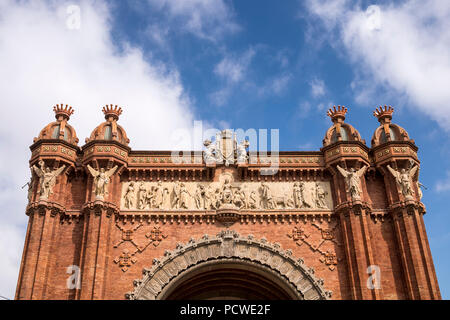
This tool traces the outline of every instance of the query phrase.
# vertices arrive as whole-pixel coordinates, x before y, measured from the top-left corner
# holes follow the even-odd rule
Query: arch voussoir
[[[154,259],[152,268],[143,270],[143,278],[134,281],[134,290],[125,295],[128,300],[153,300],[160,299],[161,293],[170,282],[179,277],[189,269],[204,263],[216,260],[219,261],[226,260],[263,266],[273,274],[296,290],[296,296],[300,299],[309,299],[314,300],[331,298],[331,292],[323,289],[323,280],[315,277],[313,269],[305,266],[302,259],[295,260],[290,250],[283,251],[279,244],[271,244],[265,239],[256,240],[251,235],[246,238],[242,237],[234,231],[226,230],[211,238],[207,234],[197,241],[192,238],[186,245],[178,244],[174,251],[166,251],[162,259]]]

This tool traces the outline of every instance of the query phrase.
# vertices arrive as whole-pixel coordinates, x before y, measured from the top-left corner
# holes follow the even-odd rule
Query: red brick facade
[[[35,168],[26,212],[29,217],[28,227],[15,299],[108,299],[145,298],[143,286],[155,288],[154,298],[164,298],[164,291],[185,275],[199,270],[195,282],[207,284],[215,277],[214,288],[220,288],[220,273],[201,278],[200,260],[186,265],[183,271],[172,278],[168,271],[170,257],[188,259],[186,252],[197,246],[212,251],[214,239],[219,239],[225,249],[227,233],[238,248],[240,242],[243,249],[237,254],[218,253],[217,260],[208,258],[210,272],[220,270],[219,262],[228,259],[228,265],[255,265],[255,284],[264,280],[267,287],[294,288],[299,298],[350,299],[441,299],[440,293],[423,219],[425,208],[419,198],[417,148],[404,129],[391,123],[392,108],[378,109],[376,113],[381,125],[375,132],[370,149],[351,125],[344,123],[346,109],[339,107],[329,112],[334,124],[326,133],[323,149],[312,152],[279,152],[278,170],[272,175],[263,175],[261,169],[268,166],[260,155],[239,164],[206,164],[202,156],[178,163],[172,160],[170,152],[134,151],[129,148],[126,133],[117,123],[121,110],[108,107],[104,110],[107,121],[96,128],[84,146],[79,149],[75,131],[67,123],[73,110],[56,106],[57,120],[46,127],[31,147],[32,154],[30,165]],[[330,188],[329,200],[331,205],[319,205],[313,209],[299,204],[260,208],[175,209],[124,209],[125,188],[135,181],[135,195],[139,195],[137,187],[162,181],[164,186],[181,181],[193,186],[197,183],[219,182],[224,173],[232,178],[234,184],[245,182],[258,188],[264,181],[270,186],[294,186],[298,183],[322,183]],[[98,172],[102,168],[113,171],[104,198],[95,193],[96,179],[88,169],[88,165]],[[359,183],[360,192],[354,190],[339,170],[361,172]],[[245,259],[245,249],[269,252],[269,258]],[[409,189],[394,175],[408,169],[411,176]],[[45,184],[40,176],[47,169],[54,173],[64,166],[63,171]],[[79,267],[80,284],[74,288],[69,286],[70,278]],[[380,284],[374,288],[367,285],[378,271]],[[307,279],[316,292],[310,294],[299,278]],[[154,275],[166,263],[166,280]],[[185,284],[183,290],[198,290]],[[274,260],[279,254],[279,262],[260,262]],[[301,276],[292,276],[298,269]],[[252,272],[248,271],[249,287]]]

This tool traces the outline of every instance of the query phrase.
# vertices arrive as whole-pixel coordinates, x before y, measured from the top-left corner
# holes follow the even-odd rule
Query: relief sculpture
[[[220,181],[207,183],[208,182],[128,182],[123,184],[121,206],[122,210],[217,210],[225,208],[244,210],[331,210],[333,206],[329,181],[312,182],[314,181],[289,182],[234,182],[230,176],[224,176]]]

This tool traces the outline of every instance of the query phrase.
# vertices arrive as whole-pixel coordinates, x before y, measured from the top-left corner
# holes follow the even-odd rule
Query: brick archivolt
[[[174,251],[166,251],[163,258],[153,260],[153,266],[149,269],[143,269],[143,278],[134,281],[134,290],[126,294],[126,299],[137,300],[156,300],[161,298],[161,294],[167,285],[178,278],[183,276],[196,266],[208,261],[232,260],[237,263],[249,263],[263,266],[270,269],[271,273],[289,284],[297,293],[299,299],[315,300],[331,298],[332,292],[324,290],[324,280],[315,278],[314,269],[305,266],[303,260],[294,258],[290,250],[283,251],[279,244],[273,244],[264,239],[258,240],[250,235],[246,238],[231,230],[221,232],[214,237],[204,235],[201,240],[192,239],[186,244],[178,244]]]

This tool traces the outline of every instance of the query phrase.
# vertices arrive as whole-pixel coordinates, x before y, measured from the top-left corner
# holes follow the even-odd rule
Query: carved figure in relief
[[[261,191],[261,201],[260,206],[265,209],[274,209],[276,208],[276,204],[272,196],[271,189],[270,191],[270,187],[267,183],[263,182],[260,189]]]
[[[234,193],[234,204],[241,209],[245,209],[249,207],[248,206],[246,194],[240,185]]]
[[[247,148],[250,146],[249,141],[245,140],[238,144],[237,147],[237,163],[246,163],[248,159]]]
[[[301,181],[299,185],[301,197],[302,201],[301,208],[305,207],[306,208],[312,208],[314,205],[314,201],[313,197],[314,195],[312,190],[307,189],[305,183]]]
[[[170,209],[171,204],[170,201],[170,193],[168,188],[166,186],[163,190],[162,199],[162,209]]]
[[[294,207],[294,203],[292,199],[287,195],[286,194],[282,196],[278,196],[274,197],[274,199],[275,207],[280,206],[285,209]]]
[[[172,208],[174,209],[178,209],[180,206],[180,189],[181,187],[180,182],[177,182],[173,188],[173,195]]]
[[[251,191],[250,196],[249,194],[248,204],[248,208],[251,209],[256,209],[257,207],[257,195],[255,191]]]
[[[301,208],[303,204],[303,198],[301,189],[299,183],[295,182],[293,188],[293,193],[294,207],[297,208]]]
[[[154,189],[154,204],[155,208],[160,209],[162,209],[163,195],[163,189],[162,182],[160,181],[158,181],[157,185]]]
[[[224,204],[232,204],[234,198],[231,184],[230,179],[226,178],[224,183],[222,187],[221,198],[221,202]]]
[[[189,209],[189,200],[190,196],[191,196],[186,187],[184,183],[181,183],[179,191],[179,209]]]
[[[98,171],[94,169],[88,164],[87,167],[89,171],[94,178],[94,194],[96,195],[96,199],[103,200],[106,194],[107,196],[108,192],[108,185],[110,182],[110,178],[116,171],[118,167],[117,165],[111,169],[107,171],[103,168],[102,168]]]
[[[316,183],[315,187],[316,195],[316,204],[317,208],[322,208],[320,209],[328,208],[326,202],[326,197],[328,193],[328,192],[323,189],[320,185],[321,184]]]
[[[125,193],[124,198],[125,203],[124,204],[127,209],[131,209],[134,205],[135,201],[135,193],[134,182],[130,182]]]
[[[209,164],[216,163],[217,161],[217,157],[216,152],[217,154],[217,148],[215,142],[214,144],[211,142],[212,141],[208,139],[204,141],[204,145],[206,148],[204,153],[204,157],[205,163]]]
[[[359,200],[360,198],[361,191],[360,182],[361,177],[364,175],[368,167],[366,166],[365,166],[358,170],[356,170],[352,168],[348,171],[342,168],[338,165],[337,164],[337,168],[341,174],[342,174],[345,179],[347,190],[350,194],[352,199],[355,200]]]
[[[410,199],[414,197],[414,192],[411,185],[411,180],[414,176],[418,168],[418,166],[417,165],[413,167],[413,161],[410,165],[409,169],[404,169],[404,168],[399,171],[395,170],[389,165],[387,165],[388,170],[390,171],[393,176],[394,176],[397,183],[400,187],[402,193],[404,197]]]
[[[197,209],[207,209],[206,204],[207,193],[205,188],[204,186],[199,184],[197,187],[194,197]]]
[[[155,187],[153,186],[149,189],[147,190],[146,197],[146,206],[147,206],[151,209],[156,207],[155,204]]]
[[[53,188],[56,182],[56,178],[63,172],[66,166],[65,165],[53,171],[50,168],[46,167],[44,161],[40,160],[39,163],[39,168],[34,165],[32,167],[34,171],[39,177],[40,193],[40,199],[48,199],[53,192]]]
[[[138,209],[142,210],[145,209],[147,202],[147,190],[145,186],[144,182],[141,182],[139,186],[138,193]]]
[[[220,188],[216,188],[214,192],[213,194],[212,192],[212,199],[211,197],[212,202],[211,203],[211,207],[212,209],[216,209],[220,208],[221,204],[221,193]]]

